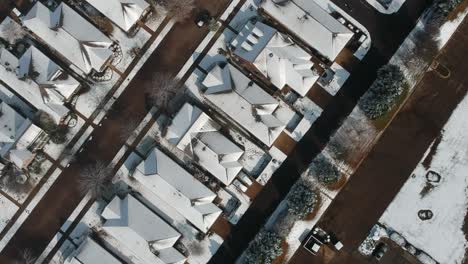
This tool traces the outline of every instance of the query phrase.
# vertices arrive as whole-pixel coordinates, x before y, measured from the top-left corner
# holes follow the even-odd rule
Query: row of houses
[[[232,211],[240,210],[238,206],[227,206],[232,200],[239,199],[235,192],[244,193],[256,178],[246,169],[245,158],[247,154],[246,145],[241,144],[229,130],[250,140],[268,155],[273,155],[275,144],[284,133],[290,133],[296,129],[306,117],[277,93],[290,88],[298,97],[305,99],[313,85],[323,76],[325,66],[331,64],[355,34],[312,1],[292,0],[278,4],[273,1],[262,1],[258,11],[269,21],[255,20],[246,21],[237,34],[224,44],[226,49],[223,54],[209,52],[202,60],[189,87],[199,101],[186,103],[172,116],[163,136],[168,145],[160,143],[143,153],[137,148],[123,165],[128,175],[118,179],[118,183],[125,186],[127,191],[112,198],[99,213],[101,226],[97,226],[91,236],[80,237],[81,245],[68,256],[67,261],[85,264],[92,263],[90,256],[97,257],[104,253],[111,263],[206,263],[223,242],[215,225],[224,218],[233,227],[239,219],[230,218]],[[221,188],[217,190],[210,189],[199,181],[194,172],[175,152],[188,156],[205,173],[216,179]],[[192,251],[186,249],[188,240],[202,244],[207,238],[210,242],[201,246],[209,249],[205,256],[198,258],[191,255]],[[269,87],[249,73],[252,68],[257,71],[270,83]],[[196,239],[194,234],[203,234],[202,239]],[[277,21],[279,27],[275,27],[271,20]]]
[[[66,3],[62,2],[55,6],[46,6],[49,2],[36,1],[30,10],[22,14],[17,10],[9,17],[0,22],[0,82],[1,86],[0,93],[13,93],[15,97],[29,105],[31,109],[47,114],[58,124],[66,123],[73,101],[83,87],[89,85],[89,76],[104,72],[112,62],[117,43],[111,39]],[[2,123],[6,124],[0,128],[0,133],[6,135],[0,146],[0,152],[4,162],[12,162],[21,169],[25,169],[34,156],[34,152],[42,146],[47,139],[46,133],[33,123],[30,118],[25,117],[26,110],[14,105],[9,106],[2,101]],[[123,1],[119,0],[104,1],[87,1],[105,15],[114,23],[128,33],[135,28],[138,21],[150,11],[150,5],[142,0]],[[21,150],[21,155],[17,152],[13,146],[18,146]]]

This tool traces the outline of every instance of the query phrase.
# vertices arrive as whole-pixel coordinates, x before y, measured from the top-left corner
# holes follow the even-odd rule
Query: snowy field
[[[440,144],[435,147],[436,151],[428,168],[427,169],[420,163],[413,172],[413,176],[407,181],[395,199],[387,209],[381,218],[380,222],[402,234],[408,242],[432,256],[438,263],[451,264],[460,264],[465,263],[464,256],[468,243],[462,230],[468,207],[468,138],[465,133],[468,129],[468,121],[465,116],[468,111],[468,97],[465,97],[454,112],[445,127]],[[440,183],[433,183],[433,187],[426,192],[421,192],[428,183],[426,173],[430,170],[439,173],[441,177]],[[417,212],[422,209],[432,210],[434,218],[424,221],[419,219]]]

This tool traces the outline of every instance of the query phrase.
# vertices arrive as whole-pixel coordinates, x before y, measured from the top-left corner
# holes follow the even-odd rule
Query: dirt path
[[[468,19],[465,19],[447,45],[438,56],[436,60],[450,69],[451,73],[448,79],[442,78],[433,71],[427,72],[406,103],[361,165],[324,214],[318,224],[323,228],[332,232],[342,241],[345,247],[341,254],[329,262],[325,262],[319,257],[314,258],[311,254],[298,253],[291,263],[356,263],[350,253],[355,251],[401,188],[434,140],[438,138],[445,124],[453,111],[466,94],[468,90],[468,79],[466,63],[459,58],[468,52]]]
[[[82,197],[77,187],[77,180],[81,171],[86,165],[99,160],[109,163],[123,145],[124,141],[120,136],[120,132],[130,117],[136,120],[142,120],[149,110],[145,106],[145,99],[143,85],[157,72],[164,72],[177,73],[209,31],[205,28],[199,29],[191,19],[185,22],[177,24],[168,34],[161,44],[148,60],[116,102],[112,112],[92,134],[92,140],[86,143],[78,158],[78,162],[73,164],[63,172],[32,212],[2,252],[0,256],[0,263],[11,263],[19,250],[29,248],[38,254],[43,251],[49,242],[78,204]],[[219,15],[223,12],[230,2],[229,0],[219,0],[215,1],[205,0],[198,0],[196,6],[210,10],[212,15]]]

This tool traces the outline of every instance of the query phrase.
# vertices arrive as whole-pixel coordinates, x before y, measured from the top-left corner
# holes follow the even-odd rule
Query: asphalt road
[[[451,71],[449,79],[444,79],[434,71],[427,72],[408,100],[364,161],[341,191],[333,201],[318,223],[321,227],[334,233],[345,245],[342,251],[329,261],[324,261],[323,256],[314,257],[310,254],[304,254],[304,249],[299,251],[290,263],[329,263],[336,264],[357,263],[353,253],[368,234],[371,229],[397,194],[434,140],[439,137],[445,124],[458,104],[466,96],[468,89],[468,79],[466,62],[458,59],[468,53],[468,19],[464,19],[458,30],[438,56],[436,60]]]

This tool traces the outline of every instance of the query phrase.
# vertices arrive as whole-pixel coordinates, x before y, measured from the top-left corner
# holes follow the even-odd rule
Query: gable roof
[[[181,235],[173,228],[157,215],[131,195],[127,195],[123,200],[116,196],[107,206],[104,210],[101,215],[106,220],[103,225],[103,229],[118,240],[138,257],[148,263],[184,263],[185,257],[173,247]],[[158,256],[152,253],[150,248],[159,252]]]
[[[30,120],[25,118],[15,111],[14,109],[4,102],[0,102],[0,156],[9,160],[14,163],[21,169],[33,156],[30,150],[27,149],[33,142],[36,138],[38,134],[42,132],[38,127],[32,124]]]
[[[155,148],[149,153],[148,157],[139,164],[133,176],[137,181],[141,182],[143,186],[159,197],[196,227],[204,232],[208,230],[222,212],[217,206],[212,203],[216,197],[216,194],[202,184],[169,157],[159,150]]]
[[[17,71],[18,78],[32,78],[39,86],[39,88],[44,95],[42,96],[48,98],[52,101],[59,103],[70,100],[73,94],[77,91],[80,86],[80,83],[70,75],[64,71],[64,70],[35,47],[31,46],[19,59],[19,67]]]
[[[88,237],[86,239],[74,253],[74,255],[70,262],[66,262],[64,263],[77,264],[95,264],[98,259],[100,264],[121,264],[122,262],[116,258],[105,249],[93,240]]]
[[[132,28],[141,17],[145,11],[149,8],[149,4],[143,0],[105,0],[107,1],[99,0],[85,0],[90,4],[111,20],[114,23],[122,29],[127,32]]]
[[[263,10],[278,21],[285,26],[306,43],[324,56],[333,61],[339,53],[346,45],[353,36],[353,32],[340,23],[313,1],[309,0],[305,1],[299,1],[301,5],[296,4],[297,0],[276,4],[272,0],[268,0],[263,2],[261,6]]]
[[[56,121],[60,121],[64,116],[68,114],[69,109],[64,106],[64,102],[70,100],[73,94],[77,92],[81,85],[77,80],[67,73],[59,66],[45,55],[39,50],[33,46],[31,46],[18,58],[8,50],[4,48],[0,48],[0,79],[4,82],[19,95],[35,107],[50,114]],[[0,23],[0,38],[4,37],[1,28],[10,23],[17,23],[8,17]]]
[[[279,107],[279,101],[266,92],[237,69],[230,64],[222,65],[215,64],[206,76],[204,80],[208,78],[218,78],[221,83],[231,89],[225,89],[222,91],[213,90],[211,84],[201,80],[201,84],[205,90],[204,95],[208,100],[234,120],[258,139],[268,146],[271,146],[286,126],[286,125],[275,116],[275,112]],[[217,77],[216,73],[221,72],[227,73]]]
[[[36,108],[41,110],[49,114],[57,121],[59,121],[68,114],[69,110],[63,105],[62,96],[57,92],[52,89],[44,89],[37,83],[29,78],[24,78],[20,79],[16,71],[20,69],[20,60],[7,50],[3,48],[0,48],[0,79],[5,82],[7,86],[14,90],[18,94]]]
[[[73,64],[86,74],[90,73],[92,69],[97,71],[101,71],[105,64],[111,57],[113,53],[110,49],[112,41],[95,27],[71,8],[63,2],[52,12],[38,0],[29,13],[22,17],[22,21],[25,26],[60,54],[67,59],[69,63]]]
[[[312,56],[297,45],[288,37],[269,26],[260,22],[253,23],[249,22],[243,29],[232,43],[235,49],[234,53],[238,56],[254,64],[278,89],[282,89],[286,84],[302,96],[305,96],[310,89],[320,76],[312,70],[313,63],[311,60]]]
[[[198,108],[186,102],[173,119],[171,124],[168,128],[166,137],[168,141],[197,158],[199,164],[226,185],[229,185],[241,170],[243,166],[238,162],[244,151],[219,132],[220,126],[207,115]]]

